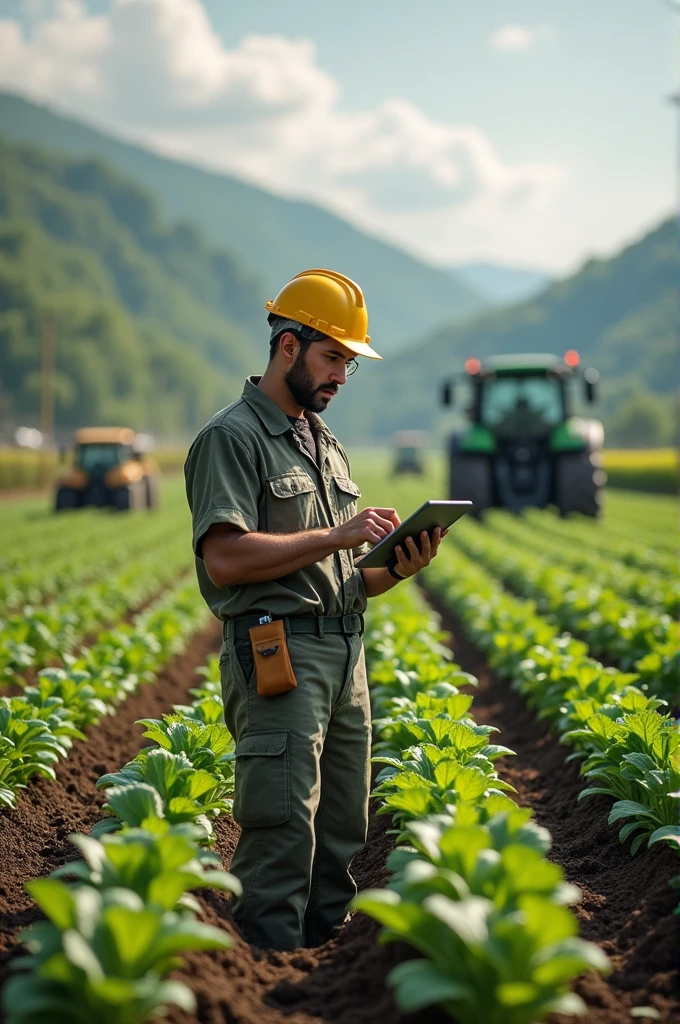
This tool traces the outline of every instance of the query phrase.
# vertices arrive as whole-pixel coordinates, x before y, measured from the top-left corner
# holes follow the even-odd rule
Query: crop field
[[[368,841],[352,867],[359,889],[349,920],[325,946],[286,953],[259,950],[243,942],[228,920],[228,900],[240,885],[228,868],[239,830],[232,818],[233,744],[223,720],[219,678],[220,629],[197,594],[182,480],[167,478],[160,510],[128,515],[90,511],[50,515],[44,498],[7,499],[0,506],[0,966],[2,1020],[8,1024],[138,1024],[162,1014],[172,1024],[410,1024],[563,1024],[575,1018],[598,1024],[677,1020],[680,1009],[676,947],[680,874],[680,736],[676,719],[680,689],[680,648],[676,502],[668,495],[607,491],[603,520],[561,519],[551,512],[491,513],[483,523],[465,518],[454,526],[427,572],[370,603],[365,638],[373,711],[374,788]],[[404,517],[425,499],[445,495],[442,467],[433,457],[423,477],[392,477],[388,457],[357,453],[352,463],[364,506],[393,504]]]

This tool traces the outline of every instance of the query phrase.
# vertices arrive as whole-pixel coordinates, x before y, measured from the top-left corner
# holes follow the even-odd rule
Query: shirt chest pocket
[[[342,524],[357,514],[357,500],[361,495],[361,491],[353,481],[345,476],[333,475],[333,486],[334,496],[337,512],[338,522]]]
[[[282,474],[267,479],[266,499],[267,503],[267,528],[270,533],[292,533],[320,527],[317,505],[316,485],[308,474],[296,472]]]

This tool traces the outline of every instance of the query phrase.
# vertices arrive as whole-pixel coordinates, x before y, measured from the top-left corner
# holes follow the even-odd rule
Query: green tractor
[[[588,369],[580,375],[578,353],[571,349],[563,359],[548,354],[496,356],[482,362],[474,357],[466,361],[464,378],[471,386],[472,402],[466,411],[471,422],[468,428],[451,436],[449,443],[449,498],[473,500],[474,515],[481,517],[487,508],[506,508],[517,512],[526,507],[556,506],[561,516],[576,512],[597,518],[600,513],[602,488],[606,480],[602,467],[603,426],[598,420],[574,417],[570,409],[575,378],[581,377],[587,403],[596,401],[597,370]],[[453,405],[453,380],[443,384],[442,404]]]

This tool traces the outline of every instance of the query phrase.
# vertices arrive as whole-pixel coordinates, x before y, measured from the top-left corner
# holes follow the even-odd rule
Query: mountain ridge
[[[554,276],[535,268],[498,263],[490,261],[477,261],[451,265],[447,269],[459,279],[475,289],[492,305],[508,305],[521,301],[536,294],[550,283]]]
[[[137,145],[117,139],[106,131],[12,93],[0,92],[0,131],[10,139],[56,149],[73,160],[99,156],[153,191],[168,220],[189,220],[201,227],[213,244],[228,249],[237,244],[238,257],[244,268],[263,282],[270,298],[298,271],[315,266],[330,266],[357,280],[367,296],[371,336],[378,351],[389,353],[398,349],[416,334],[451,319],[464,320],[480,311],[487,303],[444,270],[428,265],[400,249],[365,233],[326,209],[302,200],[283,198],[227,174],[210,171],[164,157]]]

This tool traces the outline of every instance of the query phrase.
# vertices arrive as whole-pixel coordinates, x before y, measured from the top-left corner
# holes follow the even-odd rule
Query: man
[[[230,866],[244,887],[232,913],[248,942],[284,950],[322,944],[341,921],[356,890],[348,868],[366,838],[369,777],[370,710],[361,636],[367,597],[378,596],[424,567],[436,553],[440,538],[423,536],[421,553],[410,538],[394,569],[358,569],[355,563],[368,543],[377,543],[400,523],[393,508],[368,508],[357,514],[358,487],[353,483],[344,450],[316,413],[323,412],[356,365],[355,356],[380,359],[370,346],[366,308],[360,287],[344,276],[327,270],[311,270],[295,276],[267,306],[271,330],[270,361],[262,377],[248,378],[241,399],[215,415],[193,442],[185,467],[187,494],[193,518],[193,543],[200,589],[213,613],[225,622],[220,664],[226,723],[236,742],[234,817],[243,829]],[[288,652],[297,685],[272,697],[259,694],[249,629],[268,616],[283,621]]]

